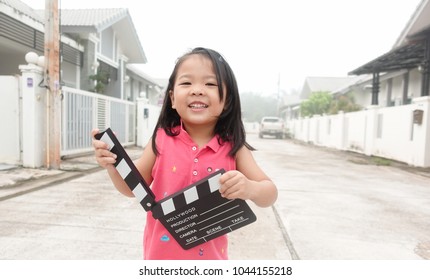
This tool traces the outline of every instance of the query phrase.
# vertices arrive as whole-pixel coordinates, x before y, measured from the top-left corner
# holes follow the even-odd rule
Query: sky
[[[270,95],[282,91],[289,92],[301,90],[306,77],[312,76],[325,77],[345,77],[351,71],[389,51],[392,47],[421,0],[288,0],[236,0],[114,0],[93,1],[85,0],[57,0],[61,9],[120,8],[128,8],[146,56],[149,62],[140,68],[153,78],[169,78],[176,59],[189,49],[200,46],[214,49],[221,53],[231,66],[237,79],[240,92],[252,92]],[[45,7],[45,0],[22,0],[33,8],[41,9]]]

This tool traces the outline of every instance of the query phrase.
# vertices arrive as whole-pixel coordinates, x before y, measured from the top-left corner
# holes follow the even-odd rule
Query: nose
[[[201,87],[196,85],[197,86],[194,86],[191,93],[193,94],[191,95],[202,95],[203,93],[203,91]]]

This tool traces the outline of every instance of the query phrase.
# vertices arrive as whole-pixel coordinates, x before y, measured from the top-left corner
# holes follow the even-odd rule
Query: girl
[[[137,168],[147,183],[150,184],[157,200],[172,194],[222,168],[227,171],[220,178],[220,194],[227,199],[236,199],[251,200],[260,207],[270,207],[277,198],[277,190],[274,184],[259,167],[253,157],[251,150],[255,150],[246,142],[244,128],[241,117],[241,109],[238,89],[234,75],[229,65],[220,54],[213,50],[205,48],[196,48],[179,58],[170,77],[162,109],[151,139],[145,148],[142,155],[135,163]],[[227,234],[188,250],[183,250],[169,234],[167,230],[148,212],[144,236],[144,259],[228,259],[228,247]],[[106,168],[116,188],[124,195],[132,197],[132,193],[113,165],[115,161],[115,154],[111,153],[105,143],[94,139],[93,143],[97,161],[102,167]],[[100,131],[96,129],[91,132],[93,136]]]

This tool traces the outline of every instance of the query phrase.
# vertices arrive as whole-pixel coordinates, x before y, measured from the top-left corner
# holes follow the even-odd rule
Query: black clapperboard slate
[[[110,151],[116,154],[117,158],[114,165],[145,211],[152,211],[153,219],[158,219],[180,245],[184,249],[189,249],[242,227],[256,221],[256,216],[250,208],[246,201],[239,199],[230,200],[222,197],[219,191],[219,178],[225,171],[221,169],[195,183],[186,187],[180,191],[159,201],[155,201],[155,196],[139,172],[110,128],[105,129],[94,137],[108,144]]]

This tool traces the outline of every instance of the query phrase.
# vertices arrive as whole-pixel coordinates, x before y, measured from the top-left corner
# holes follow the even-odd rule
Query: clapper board
[[[153,218],[159,220],[183,249],[189,249],[203,243],[228,233],[256,221],[256,216],[250,208],[246,201],[239,199],[230,200],[222,197],[219,191],[219,179],[224,171],[223,169],[219,170],[174,194],[157,201],[152,191],[139,172],[110,128],[109,128],[94,137],[108,144],[110,151],[118,155],[114,165],[145,211],[152,211]]]

